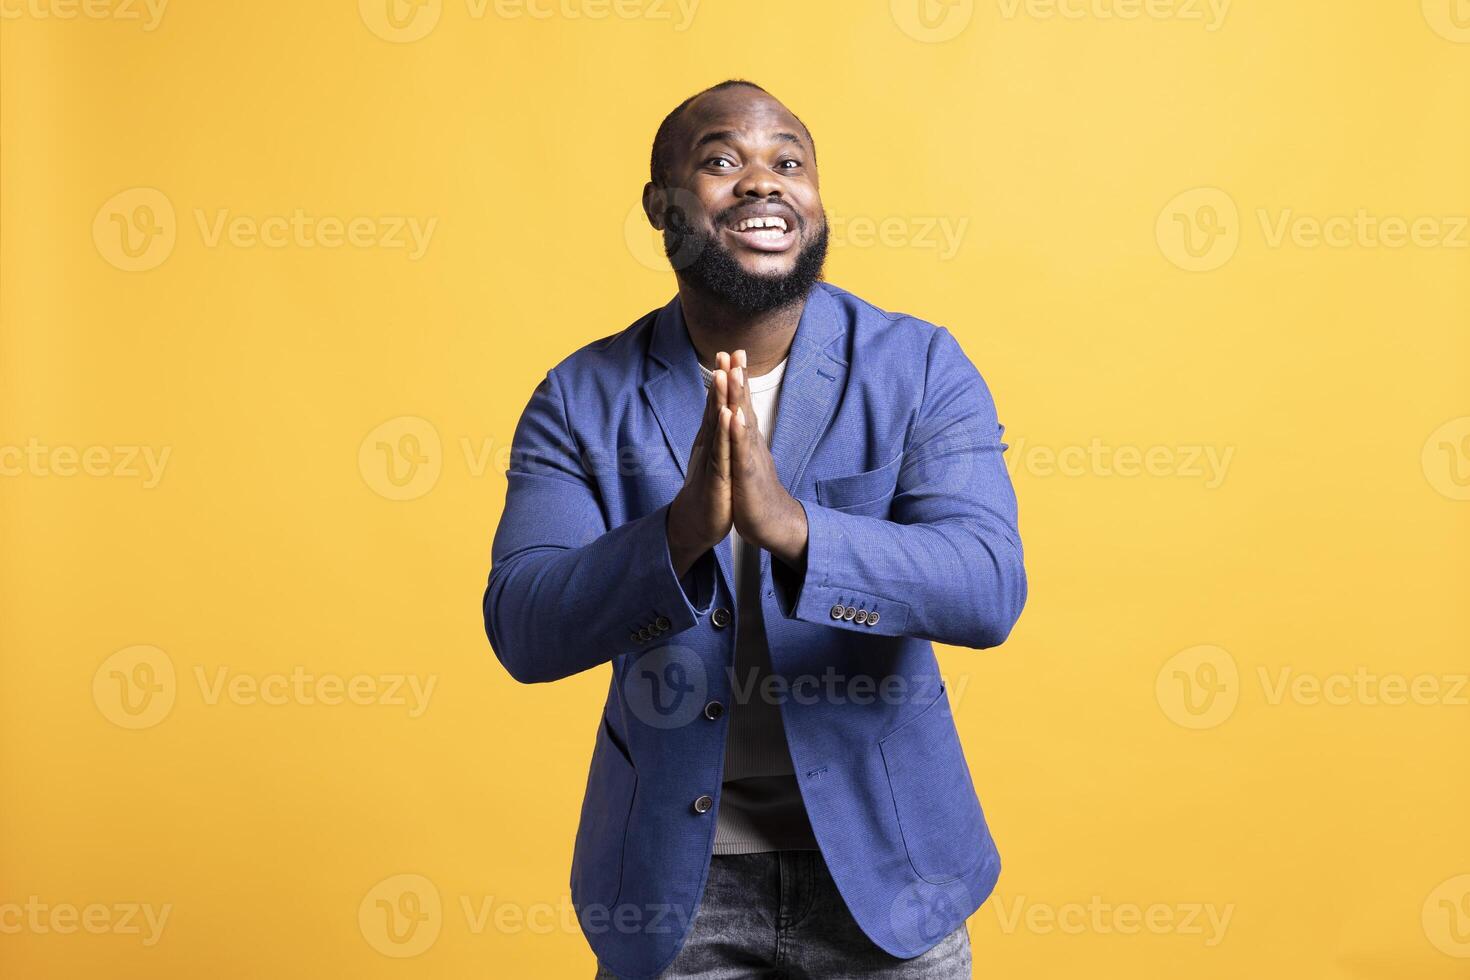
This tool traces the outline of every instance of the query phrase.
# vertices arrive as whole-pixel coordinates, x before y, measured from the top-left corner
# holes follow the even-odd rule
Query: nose
[[[781,198],[781,183],[777,176],[764,168],[752,168],[735,183],[734,191],[739,197]]]

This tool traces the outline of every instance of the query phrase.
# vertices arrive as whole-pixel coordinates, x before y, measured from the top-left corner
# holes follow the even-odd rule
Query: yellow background
[[[1052,7],[1001,0],[930,7],[927,28],[911,0],[816,4],[703,0],[687,22],[672,3],[483,5],[467,0],[398,7],[398,28],[376,3],[171,3],[150,30],[146,7],[7,0],[1,29],[0,446],[12,447],[0,486],[0,906],[102,907],[97,934],[0,920],[0,974],[20,978],[591,976],[595,963],[569,912],[566,873],[607,668],[542,687],[517,686],[483,637],[479,608],[513,427],[536,381],[561,357],[669,300],[675,283],[634,215],[657,122],[686,94],[731,75],[763,83],[813,129],[834,240],[827,279],[880,305],[949,326],[989,383],[1008,432],[1032,593],[1014,636],[999,650],[939,649],[967,752],[1005,864],[996,894],[970,921],[977,977],[1465,977],[1470,970],[1470,777],[1467,772],[1470,593],[1470,250],[1454,219],[1470,213],[1470,11],[1461,0],[1236,2],[1220,18],[1196,0],[1156,1],[1129,19],[1107,0]],[[361,676],[434,683],[426,707],[233,693],[297,669],[345,687]],[[356,245],[289,237],[277,248],[211,232],[222,215],[246,228],[294,213],[368,225]],[[1390,248],[1356,230],[1339,247],[1313,243],[1309,222],[1362,214],[1424,224],[1425,240]],[[386,939],[376,919],[409,888],[421,899],[419,932]],[[393,215],[435,225],[421,256],[383,242]],[[128,902],[171,910],[154,943],[122,921]],[[157,232],[129,257],[117,221]],[[1129,476],[1128,452],[1152,452],[1153,466]],[[142,461],[169,453],[156,481]]]

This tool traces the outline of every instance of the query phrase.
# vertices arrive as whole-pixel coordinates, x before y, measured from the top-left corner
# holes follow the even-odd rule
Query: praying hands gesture
[[[745,350],[736,350],[733,355],[719,351],[702,421],[691,452],[686,480],[670,507],[667,531],[674,569],[681,578],[703,553],[721,543],[734,526],[741,538],[794,566],[801,561],[807,543],[807,523],[804,509],[781,484],[765,439],[760,432],[747,383]]]

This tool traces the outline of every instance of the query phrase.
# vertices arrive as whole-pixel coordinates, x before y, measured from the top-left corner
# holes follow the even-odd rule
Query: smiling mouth
[[[788,250],[794,243],[796,238],[795,228],[788,223],[787,219],[778,215],[770,215],[744,219],[725,225],[724,229],[743,245],[756,251],[771,252],[780,252]]]

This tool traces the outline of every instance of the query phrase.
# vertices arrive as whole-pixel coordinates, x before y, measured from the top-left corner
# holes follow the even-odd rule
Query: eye
[[[718,163],[724,163],[733,166],[733,163],[722,157],[713,157],[715,158],[710,158],[705,161],[705,166],[711,166]]]
[[[797,160],[788,158],[779,162],[778,167],[783,167],[787,164],[793,164],[794,166],[792,169],[800,168],[802,164]]]

